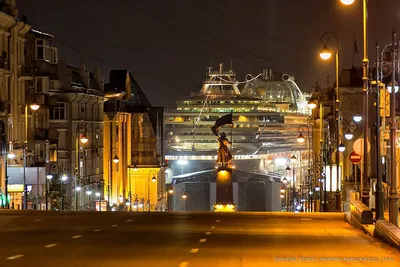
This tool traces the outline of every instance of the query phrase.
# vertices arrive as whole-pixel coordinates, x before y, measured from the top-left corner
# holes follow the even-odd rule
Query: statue
[[[222,167],[226,167],[231,168],[232,166],[232,155],[229,150],[227,145],[231,145],[231,143],[227,138],[225,133],[223,131],[218,138],[219,145],[218,154],[217,164],[221,164]]]
[[[226,125],[230,125],[233,126],[232,117],[232,113],[227,115],[223,116],[217,120],[215,124],[211,129],[213,133],[217,136],[219,144],[217,163],[220,164],[222,168],[233,168],[232,161],[232,155],[227,146],[232,144],[227,138],[226,134],[223,131],[219,136],[219,130],[222,126]]]

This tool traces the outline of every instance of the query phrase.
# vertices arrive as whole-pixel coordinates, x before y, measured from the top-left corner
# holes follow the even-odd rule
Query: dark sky
[[[340,68],[351,68],[353,60],[354,37],[358,47],[358,54],[355,54],[355,65],[361,65],[362,53],[362,0],[357,0],[353,6],[348,7],[341,5],[339,0],[159,0],[16,0],[20,13],[28,16],[28,23],[39,30],[54,34],[58,41],[59,56],[65,58],[70,65],[76,65],[83,61],[90,70],[98,66],[107,81],[110,69],[129,69],[149,98],[153,105],[171,107],[175,107],[174,100],[199,90],[205,77],[206,68],[211,63],[216,66],[223,61],[228,69],[231,59],[241,81],[248,72],[254,75],[261,73],[263,68],[272,68],[279,72],[293,74],[302,91],[309,91],[317,80],[323,85],[328,75],[334,77],[334,61],[321,62],[317,55],[322,46],[320,39],[321,34],[326,31],[335,31],[339,37]],[[387,43],[391,41],[391,33],[400,20],[400,0],[376,0],[369,3],[369,29],[370,61],[375,62],[374,42]],[[329,44],[330,49],[335,49],[336,43],[333,39]]]

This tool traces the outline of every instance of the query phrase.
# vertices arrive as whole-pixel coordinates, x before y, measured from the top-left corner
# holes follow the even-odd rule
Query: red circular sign
[[[362,158],[361,155],[357,154],[356,152],[352,151],[349,155],[349,159],[353,164],[357,164],[361,162]]]

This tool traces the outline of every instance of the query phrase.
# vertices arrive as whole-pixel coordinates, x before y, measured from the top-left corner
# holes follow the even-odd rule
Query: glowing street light
[[[320,51],[319,55],[321,59],[326,60],[330,59],[332,55],[332,51],[329,49],[328,48],[325,43],[324,46],[322,50]]]
[[[304,143],[305,139],[303,135],[301,134],[303,133],[300,133],[297,138],[297,142],[302,143]]]
[[[344,152],[345,150],[345,145],[342,143],[340,143],[339,147],[338,145],[338,149],[340,152]]]
[[[356,122],[360,122],[362,120],[362,116],[360,114],[356,114],[353,116],[353,120]]]
[[[349,132],[348,132],[344,135],[347,140],[351,140],[353,137],[353,133]]]
[[[115,155],[113,159],[114,164],[115,163],[118,163],[119,161],[119,159],[117,155]]]
[[[316,104],[317,105],[314,99],[310,99],[308,102],[307,107],[308,105],[308,108],[312,110],[312,109],[316,108]]]
[[[31,105],[30,103],[30,108],[35,111],[39,109],[40,107],[40,106],[36,101],[36,99]]]
[[[84,144],[88,142],[88,139],[86,135],[84,134],[82,134],[80,138],[80,141]]]
[[[350,5],[354,3],[356,1],[354,0],[340,0],[342,4],[346,5]]]

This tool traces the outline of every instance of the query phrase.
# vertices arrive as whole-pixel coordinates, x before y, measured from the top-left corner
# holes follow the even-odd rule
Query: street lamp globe
[[[78,193],[81,189],[81,187],[79,186],[78,187],[77,185],[76,190]]]
[[[297,142],[302,143],[306,140],[305,139],[303,135],[301,134],[303,133],[300,133],[297,138]]]
[[[288,181],[286,177],[284,177],[282,181],[284,185],[285,183],[285,186],[288,182]]]
[[[362,120],[362,116],[360,114],[356,114],[353,116],[353,120],[356,122],[360,122]]]
[[[96,192],[95,195],[99,197],[100,196],[100,192]]]
[[[345,147],[343,143],[342,143],[338,146],[338,150],[341,152],[344,152],[345,151]]]
[[[282,187],[280,190],[281,193],[284,193],[285,191],[284,187],[283,189]]]
[[[293,164],[297,159],[295,155],[292,155],[292,157],[290,159]]]
[[[316,104],[315,100],[311,99],[308,101],[307,107],[308,105],[308,108],[312,110],[312,109],[316,108]]]
[[[91,195],[92,193],[92,191],[90,189],[86,191],[86,193],[87,195]]]
[[[325,44],[323,48],[320,52],[319,55],[321,59],[326,60],[330,59],[332,55],[332,53],[330,49],[328,49],[328,48]]]
[[[173,194],[174,192],[174,190],[173,189],[169,189],[168,192],[169,194]]]
[[[155,176],[153,176],[151,180],[152,182],[156,182],[157,180]]]
[[[183,199],[186,199],[187,198],[187,194],[185,192],[182,196]]]
[[[16,156],[13,152],[9,152],[7,156],[8,156],[9,159],[14,159]]]
[[[344,135],[347,140],[351,140],[353,137],[353,133],[349,132],[348,132]]]
[[[345,5],[350,5],[354,3],[356,1],[354,0],[340,0],[341,3]]]
[[[114,164],[115,163],[118,163],[119,161],[119,159],[117,155],[115,155],[113,159]]]
[[[82,134],[80,138],[81,142],[84,144],[88,142],[88,139],[86,135],[84,134]]]
[[[66,181],[67,179],[67,175],[64,173],[61,178],[62,181]]]
[[[388,92],[391,93],[392,93],[392,84],[390,83],[387,87]],[[395,88],[394,92],[397,93],[399,91],[399,87],[397,84],[393,87]]]
[[[282,200],[284,197],[284,195],[281,194],[280,197]]]
[[[53,175],[49,173],[46,175],[46,178],[50,180],[51,179],[53,178]]]
[[[35,111],[39,109],[40,107],[40,106],[36,101],[36,99],[31,105],[30,103],[30,108]]]

